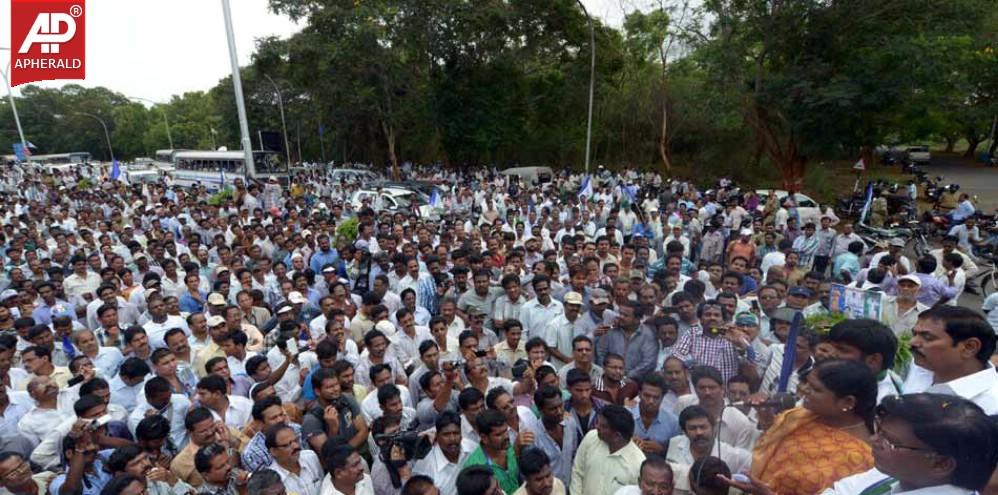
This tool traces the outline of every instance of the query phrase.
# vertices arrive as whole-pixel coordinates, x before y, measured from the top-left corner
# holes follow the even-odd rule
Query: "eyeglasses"
[[[880,417],[874,421],[874,433],[873,442],[876,443],[878,442],[889,450],[893,452],[900,450],[907,450],[917,452],[921,452],[929,454],[933,454],[937,453],[933,450],[925,448],[912,447],[898,444],[884,435],[885,432],[882,428],[882,419]]]

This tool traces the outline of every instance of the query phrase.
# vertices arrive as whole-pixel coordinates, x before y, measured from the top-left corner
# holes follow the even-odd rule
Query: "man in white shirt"
[[[433,479],[440,491],[441,495],[456,495],[456,479],[466,459],[477,449],[477,445],[472,441],[461,436],[461,418],[458,413],[451,411],[444,411],[438,415],[435,422],[436,434],[433,448],[425,458],[417,461],[413,467],[413,474],[428,476]]]
[[[288,492],[303,495],[319,495],[319,490],[324,474],[322,467],[317,455],[313,451],[302,448],[298,434],[287,424],[279,424],[269,427],[265,432],[265,444],[275,461],[268,467],[279,475]]]
[[[217,421],[221,421],[236,430],[240,430],[252,420],[252,410],[253,402],[244,397],[228,395],[228,384],[224,378],[218,375],[208,375],[200,380],[197,385],[197,399],[201,406],[208,408]]]
[[[364,472],[364,461],[351,446],[345,444],[334,447],[328,452],[323,452],[329,472],[322,481],[320,495],[343,495],[349,493],[353,495],[374,495],[373,485],[371,477]]]
[[[143,400],[133,409],[128,418],[127,425],[133,436],[139,423],[144,419],[152,414],[157,414],[163,417],[169,422],[170,428],[169,437],[174,447],[179,451],[188,443],[188,434],[185,425],[185,417],[191,405],[187,397],[182,394],[173,394],[168,381],[161,377],[153,377],[145,383]]]
[[[699,406],[689,406],[679,414],[679,425],[684,434],[670,439],[666,458],[668,462],[685,466],[692,466],[695,461],[708,456],[718,457],[726,463],[732,472],[748,472],[751,467],[752,456],[750,452],[733,446],[719,440],[715,442],[714,427],[709,415],[705,409]]]
[[[989,418],[969,402],[933,394],[916,394],[885,400],[875,423],[876,432],[871,441],[875,468],[837,481],[820,495],[850,495],[879,493],[897,495],[970,495],[984,490],[989,478],[998,463],[998,448]],[[753,487],[738,483],[729,483],[747,493],[761,493]]]
[[[60,424],[68,416],[58,410],[57,406],[59,391],[59,386],[48,376],[39,376],[30,380],[27,386],[27,392],[36,403],[17,423],[20,433],[36,446],[47,433],[56,425]]]
[[[910,345],[914,358],[914,362],[903,387],[905,393],[927,392],[958,396],[970,400],[979,406],[988,414],[998,414],[998,375],[990,359],[996,348],[996,336],[992,328],[980,313],[968,308],[940,305],[921,313],[913,331],[913,336]]]

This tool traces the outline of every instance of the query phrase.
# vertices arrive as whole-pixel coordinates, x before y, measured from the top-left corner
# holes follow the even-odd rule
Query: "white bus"
[[[176,184],[187,187],[197,184],[203,185],[209,190],[217,190],[234,185],[236,179],[240,179],[247,185],[254,181],[266,181],[272,176],[286,183],[288,175],[288,166],[281,153],[272,151],[253,151],[255,172],[251,177],[246,173],[244,151],[179,151],[173,154],[174,170],[171,174]]]
[[[91,156],[89,152],[71,152],[67,153],[52,154],[40,155],[32,155],[27,157],[28,161],[44,165],[50,165],[81,164],[90,162]]]

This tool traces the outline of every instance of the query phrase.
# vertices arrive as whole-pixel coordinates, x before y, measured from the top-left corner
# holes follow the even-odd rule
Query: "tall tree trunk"
[[[661,132],[659,137],[658,150],[667,175],[671,173],[671,161],[669,157],[668,142],[668,120],[667,105],[664,101],[662,106],[661,127]]]
[[[953,153],[957,139],[953,136],[945,136],[946,146],[944,153]]]
[[[968,142],[968,147],[963,156],[966,158],[975,158],[976,154],[976,150],[980,143],[981,143],[981,139],[977,136],[967,136],[966,138]]]
[[[394,127],[386,122],[384,119],[381,124],[387,141],[389,158],[392,170],[393,181],[400,181],[400,173],[397,155],[396,154],[396,139]]]

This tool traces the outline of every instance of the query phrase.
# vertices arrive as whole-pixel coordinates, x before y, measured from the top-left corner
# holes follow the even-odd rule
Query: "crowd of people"
[[[815,219],[802,219],[793,201],[741,192],[725,179],[707,189],[650,173],[600,171],[587,181],[564,172],[545,184],[524,183],[488,170],[458,172],[407,166],[405,176],[438,183],[432,220],[412,211],[390,210],[375,197],[354,204],[350,193],[365,185],[333,182],[320,173],[281,183],[241,183],[218,205],[204,188],[84,180],[21,168],[0,183],[0,380],[0,494],[532,495],[805,494],[847,495],[991,493],[998,455],[996,332],[983,313],[957,305],[973,260],[954,237],[923,258],[909,259],[903,243],[869,246],[829,209]],[[827,329],[811,323],[830,313],[832,283],[883,293],[881,318],[840,320]]]

